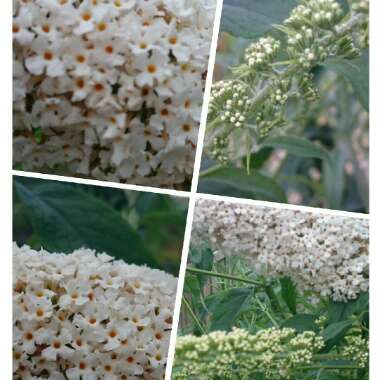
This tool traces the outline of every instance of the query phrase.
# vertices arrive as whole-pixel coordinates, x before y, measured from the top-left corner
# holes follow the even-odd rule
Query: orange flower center
[[[86,12],[82,15],[82,19],[85,21],[89,21],[90,20],[92,16],[90,12]]]
[[[84,63],[86,59],[84,55],[77,55],[76,57],[76,61],[79,63]]]
[[[49,33],[50,31],[50,26],[48,24],[44,24],[42,27],[42,29],[45,33]]]
[[[12,29],[13,33],[17,33],[21,30],[20,29],[19,25],[15,24],[14,23]]]
[[[21,353],[19,352],[15,352],[14,354],[14,358],[17,360],[19,360],[21,357]]]
[[[76,83],[77,87],[82,89],[83,87],[84,89],[85,83],[83,79],[82,79],[78,79]]]
[[[39,307],[36,311],[36,315],[39,317],[42,317],[44,314],[44,310],[40,308]]]
[[[95,91],[100,92],[104,89],[104,86],[100,83],[96,83],[94,87],[95,89]]]
[[[147,67],[147,71],[152,74],[156,72],[157,70],[157,68],[155,64],[149,64]]]
[[[58,341],[54,341],[53,346],[55,349],[59,349],[61,347],[61,343]]]
[[[177,43],[177,37],[175,36],[173,36],[169,38],[169,43],[173,45]]]
[[[101,22],[97,25],[97,29],[100,31],[105,31],[107,27],[107,24],[105,22]]]
[[[113,46],[109,45],[105,47],[105,49],[106,53],[110,54],[114,53],[112,52],[114,51]]]
[[[45,51],[43,55],[43,56],[45,60],[49,61],[53,59],[53,53],[49,51]]]
[[[25,334],[25,338],[26,340],[31,341],[33,338],[33,334],[29,332]]]
[[[183,124],[182,127],[183,131],[186,132],[190,131],[191,130],[191,126],[188,124]]]
[[[87,365],[86,367],[86,363],[82,362],[79,363],[79,368],[82,370],[86,369]]]

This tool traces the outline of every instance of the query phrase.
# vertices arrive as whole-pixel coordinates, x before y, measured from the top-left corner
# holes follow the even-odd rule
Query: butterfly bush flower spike
[[[98,254],[88,249],[79,249],[69,254],[51,253],[43,250],[35,251],[27,246],[19,247],[14,244],[13,301],[14,328],[13,337],[14,379],[22,380],[47,378],[57,380],[98,380],[102,379],[113,380],[121,379],[130,380],[144,379],[157,380],[164,378],[166,360],[170,335],[177,282],[176,278],[164,272],[143,266],[129,265],[104,254]]]
[[[191,177],[196,148],[215,6],[216,0],[43,0],[29,1],[15,0],[13,21],[14,95],[14,162],[26,170],[44,170],[105,180],[155,186],[180,187]]]

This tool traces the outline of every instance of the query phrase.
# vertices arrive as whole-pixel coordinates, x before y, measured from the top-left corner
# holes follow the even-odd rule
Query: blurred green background
[[[13,176],[13,240],[20,245],[27,244],[36,249],[43,248],[49,251],[69,253],[75,249],[85,247],[106,253],[125,262],[140,265],[146,264],[150,267],[164,270],[177,276],[179,271],[188,203],[187,199],[157,194],[109,188]]]

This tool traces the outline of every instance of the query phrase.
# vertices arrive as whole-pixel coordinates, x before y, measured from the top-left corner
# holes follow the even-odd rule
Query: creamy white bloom
[[[280,209],[267,207],[202,200],[198,200],[194,218],[192,241],[194,245],[208,241],[214,250],[223,255],[240,255],[246,258],[255,269],[272,277],[284,275],[290,276],[302,289],[310,289],[324,296],[330,296],[336,300],[346,300],[356,298],[360,292],[367,291],[369,286],[369,231],[368,220],[359,218]]]
[[[15,243],[13,252],[14,320],[13,347],[14,355],[14,379],[40,378],[77,380],[120,379],[163,379],[170,336],[177,281],[175,277],[161,271],[143,266],[129,265],[104,254],[100,255],[89,249],[79,249],[70,254],[52,253],[43,250],[35,251],[27,246],[19,248]]]
[[[192,173],[200,119],[205,76],[207,68],[215,5],[216,0],[45,0],[27,1],[15,0],[13,24],[14,50],[14,162],[26,170],[63,171],[73,175],[84,175],[92,178],[154,186],[180,187],[189,179]],[[185,118],[190,119],[183,128]]]

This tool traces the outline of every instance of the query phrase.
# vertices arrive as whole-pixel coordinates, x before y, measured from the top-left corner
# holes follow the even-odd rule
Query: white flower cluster
[[[20,248],[14,245],[14,277],[13,314],[14,322],[13,345],[14,370],[13,379],[26,380],[32,379],[71,380],[120,380],[147,379],[156,380],[163,379],[172,322],[172,314],[175,300],[176,278],[159,270],[127,264],[121,261],[113,261],[112,257],[86,249],[79,249],[68,255],[31,250],[27,245]]]
[[[280,42],[271,37],[263,37],[256,42],[250,45],[245,51],[245,59],[251,69],[258,70],[265,68],[272,62],[280,48]]]
[[[204,78],[207,68],[215,4],[213,0],[15,0],[13,21],[14,59],[14,162],[29,170],[66,170],[73,174],[112,181],[171,187],[184,182],[192,174],[203,96]]]
[[[298,28],[300,25],[311,24],[323,28],[331,28],[342,18],[343,12],[339,3],[334,0],[304,0],[302,4],[295,8],[288,19],[283,24]]]
[[[346,337],[346,344],[343,348],[342,353],[346,358],[351,359],[351,358],[357,362],[360,367],[364,368],[368,362],[369,356],[369,340],[365,339],[360,336],[350,336]]]
[[[250,105],[250,101],[247,90],[247,86],[235,81],[220,81],[213,85],[210,98],[211,109],[222,109],[220,117],[221,121],[228,123],[237,128],[241,128],[246,120],[246,116],[249,111]]]
[[[292,369],[311,363],[314,354],[324,347],[323,338],[310,331],[306,331],[297,335],[294,329],[287,328],[279,329],[273,328],[261,330],[255,334],[250,334],[245,330],[234,328],[232,332],[218,331],[200,337],[190,336],[184,336],[177,339],[173,376],[174,380],[185,379],[210,380],[215,379],[232,379],[237,367],[239,370],[238,374],[240,379],[251,379],[253,374],[259,372],[264,373],[266,379],[288,379]]]
[[[331,297],[335,300],[355,299],[360,293],[368,290],[369,284],[369,227],[366,219],[334,215],[329,215],[249,205],[235,204],[205,200],[198,200],[194,218],[192,243],[196,245],[207,241],[213,249],[223,255],[240,255],[246,258],[256,270],[271,277],[290,276],[303,290],[312,290],[322,295]]]

